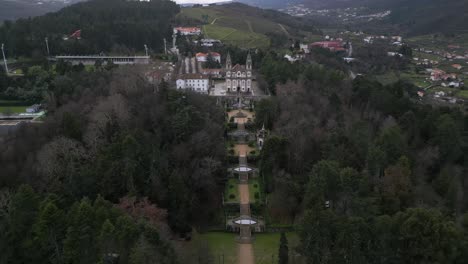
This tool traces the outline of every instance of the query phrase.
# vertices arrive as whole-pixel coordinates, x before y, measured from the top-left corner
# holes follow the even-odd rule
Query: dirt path
[[[249,118],[253,120],[254,118],[254,113],[246,110],[241,110],[242,113],[246,115],[247,118]],[[230,120],[231,117],[236,115],[239,111],[240,110],[232,110],[227,113]]]
[[[255,33],[251,24],[249,20],[248,22],[246,19],[245,23],[246,22],[250,32],[253,33]]]
[[[243,204],[248,204],[250,203],[249,194],[249,188],[248,184],[240,184],[238,185],[239,189],[240,203]]]
[[[279,26],[285,33],[289,38],[290,34],[289,33],[283,25],[278,23]]]
[[[213,25],[216,21],[218,18],[216,18],[209,24]]]
[[[254,260],[253,249],[252,244],[238,244],[238,248],[239,264],[254,264]]]
[[[236,118],[238,117],[234,118],[234,122],[238,124],[243,124],[247,123],[247,118]]]

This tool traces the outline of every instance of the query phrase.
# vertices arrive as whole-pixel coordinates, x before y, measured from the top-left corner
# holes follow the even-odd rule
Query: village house
[[[315,42],[311,44],[311,47],[318,47],[328,49],[331,51],[336,51],[334,52],[343,51],[347,50],[343,47],[343,46],[342,42],[338,41],[322,41],[320,42]]]
[[[212,68],[203,68],[205,69],[201,69],[200,72],[203,75],[207,75],[216,78],[221,78],[223,70],[222,69]]]
[[[173,29],[173,33],[176,34],[179,32],[180,32],[180,34],[185,36],[192,35],[200,35],[201,33],[201,28],[197,27],[176,27]]]
[[[201,44],[199,45],[203,46],[208,47],[213,47],[215,45],[220,45],[223,43],[219,40],[213,39],[204,39],[200,40]]]
[[[183,74],[179,75],[176,81],[176,85],[177,89],[194,91],[198,93],[208,94],[209,90],[209,77],[205,75],[199,74]]]
[[[459,70],[463,69],[462,68],[462,65],[458,64],[452,64],[451,66],[456,69]]]
[[[221,61],[221,55],[219,53],[215,52],[203,53],[200,52],[196,54],[196,58],[198,62],[207,62],[209,56],[210,54],[213,59],[214,60],[220,63]]]
[[[306,44],[301,43],[299,48],[301,48],[299,49],[305,53],[305,54],[309,54],[310,52],[309,46]]]

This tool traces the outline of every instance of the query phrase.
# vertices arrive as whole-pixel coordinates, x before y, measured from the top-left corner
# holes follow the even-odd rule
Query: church
[[[248,93],[252,93],[252,81],[253,77],[252,70],[252,59],[250,53],[247,55],[246,64],[242,65],[237,64],[233,66],[229,52],[226,59],[225,72],[225,84],[228,93],[237,92]]]

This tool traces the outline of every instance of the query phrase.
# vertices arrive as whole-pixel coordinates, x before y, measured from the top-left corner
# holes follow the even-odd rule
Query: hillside
[[[370,14],[388,10],[392,13],[385,19],[377,22],[374,20],[369,22],[365,22],[359,25],[363,30],[375,29],[385,31],[391,30],[414,35],[433,33],[437,32],[444,33],[458,33],[467,31],[468,17],[468,0],[451,0],[447,1],[441,0],[333,0],[329,1],[313,0],[305,0],[300,2],[309,8],[316,9],[334,9],[341,8],[344,13],[343,8],[356,7],[365,7],[369,15]]]
[[[93,0],[72,5],[57,12],[30,19],[20,19],[15,22],[9,22],[0,27],[0,41],[5,43],[9,56],[29,56],[34,52],[45,53],[44,37],[48,37],[51,54],[96,54],[102,52],[110,52],[114,50],[123,53],[133,54],[137,51],[142,51],[145,43],[152,50],[161,50],[163,45],[163,38],[171,35],[171,24],[175,16],[179,12],[179,8],[173,1],[130,2],[122,0]],[[74,39],[64,40],[63,37],[81,29],[81,40]]]
[[[46,1],[46,2],[27,0],[0,0],[0,24],[5,20],[15,20],[19,18],[23,18],[42,15],[47,13],[56,11],[66,6],[79,1]]]
[[[311,32],[317,31],[315,27],[311,25],[305,20],[300,18],[296,18],[274,10],[267,10],[238,3],[219,5],[203,7],[197,7],[183,8],[177,17],[178,23],[185,24],[203,25],[204,32],[208,37],[222,40],[225,43],[234,44],[243,47],[265,47],[269,46],[269,38],[274,37],[280,37],[285,39],[300,36],[304,31]]]

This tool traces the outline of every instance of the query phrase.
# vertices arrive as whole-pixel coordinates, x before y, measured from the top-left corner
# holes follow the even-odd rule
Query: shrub
[[[253,186],[254,188],[258,188],[258,184],[254,184]]]
[[[254,197],[256,198],[254,199],[259,199],[260,198],[259,193],[260,192],[255,192]]]
[[[233,185],[229,185],[230,190],[231,189],[235,187]]]
[[[237,197],[233,194],[230,194],[229,197],[229,199],[234,199]]]

